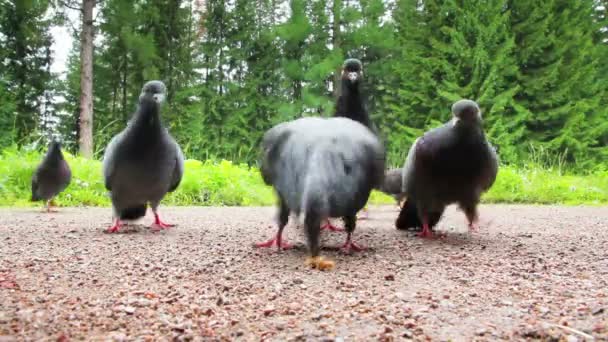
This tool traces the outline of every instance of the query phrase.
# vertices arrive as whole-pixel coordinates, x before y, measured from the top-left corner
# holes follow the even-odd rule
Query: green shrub
[[[272,189],[264,184],[257,168],[224,160],[218,161],[210,160],[206,161],[186,160],[183,179],[177,191],[168,195],[163,201],[163,205],[245,206],[274,205],[276,200]],[[603,204],[608,203],[608,172],[582,176],[578,175],[563,175],[557,171],[529,166],[522,170],[503,165],[500,170],[494,187],[483,197],[484,202],[499,203],[520,203]],[[0,156],[0,206],[23,206],[42,205],[29,202],[31,191],[31,175],[43,156],[38,152],[13,149],[5,149]],[[110,201],[102,180],[101,162],[73,156],[64,152],[73,174],[71,185],[56,200],[57,204],[63,206],[110,206]],[[370,198],[370,204],[395,204],[394,198],[374,190]]]

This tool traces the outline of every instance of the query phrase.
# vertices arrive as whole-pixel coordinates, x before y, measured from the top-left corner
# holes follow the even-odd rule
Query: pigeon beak
[[[460,120],[458,117],[454,117],[452,121],[452,125],[455,126],[457,125]]]
[[[159,94],[154,94],[153,97],[156,102],[159,103],[159,104],[163,102],[165,98],[165,95],[161,93]]]
[[[358,78],[358,73],[356,72],[348,72],[347,77],[351,82],[355,82]]]

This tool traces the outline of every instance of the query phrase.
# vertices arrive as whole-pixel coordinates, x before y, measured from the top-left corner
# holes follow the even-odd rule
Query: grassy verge
[[[183,180],[177,191],[167,196],[162,205],[216,205],[239,206],[272,205],[276,202],[272,189],[264,184],[257,169],[227,161],[207,161],[187,160]],[[561,175],[554,171],[538,168],[517,169],[512,167],[501,167],[495,186],[484,197],[484,202],[499,203],[577,204],[608,204],[608,172],[582,176],[576,175]],[[6,150],[0,156],[0,206],[24,206],[41,205],[29,202],[31,187],[31,176],[36,166],[42,157],[40,153],[11,150]],[[110,204],[102,179],[100,161],[83,159],[66,154],[66,158],[71,167],[73,174],[72,182],[66,191],[59,196],[56,201],[60,206],[106,206]],[[369,202],[373,204],[394,204],[394,200],[390,197],[378,192],[373,192]]]

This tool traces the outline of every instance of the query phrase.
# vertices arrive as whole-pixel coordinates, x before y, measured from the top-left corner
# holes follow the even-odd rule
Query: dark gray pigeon
[[[371,120],[366,104],[362,87],[364,78],[363,71],[363,67],[361,61],[357,59],[352,58],[344,61],[342,68],[340,87],[340,94],[337,100],[334,115],[336,117],[346,117],[362,124],[376,133],[376,129]]]
[[[410,150],[403,169],[403,180],[402,189],[407,199],[396,222],[397,229],[405,229],[422,224],[421,237],[433,237],[432,227],[438,222],[446,206],[455,203],[459,205],[466,215],[471,230],[475,230],[478,217],[477,208],[481,195],[493,185],[498,171],[498,161],[494,148],[487,142],[482,126],[481,110],[476,102],[464,99],[452,104],[453,119],[449,122],[429,131],[415,141]]]
[[[162,124],[160,116],[161,107],[166,95],[166,86],[160,81],[150,81],[145,84],[140,95],[138,107],[126,128],[112,139],[106,148],[103,163],[103,171],[106,188],[111,191],[111,198],[113,206],[114,223],[107,232],[115,232],[119,230],[122,224],[121,220],[133,220],[144,216],[149,202],[155,217],[153,228],[164,229],[172,226],[161,221],[158,212],[159,203],[167,193],[175,190],[181,182],[184,169],[184,158],[180,147]]]
[[[398,205],[400,205],[405,196],[402,190],[402,168],[396,168],[385,171],[384,181],[380,187],[379,190],[391,196],[396,200]]]
[[[37,201],[42,200],[46,201],[46,206],[47,212],[51,212],[51,203],[53,198],[64,190],[70,184],[71,178],[71,171],[69,166],[63,156],[61,149],[61,144],[57,141],[52,141],[49,146],[48,150],[43,160],[38,166],[32,177],[32,194],[31,201]]]
[[[358,59],[354,58],[348,58],[343,63],[340,78],[340,92],[336,102],[334,117],[344,117],[358,122],[370,129],[375,134],[377,134],[377,130],[370,118],[368,110],[365,102],[365,98],[363,88],[364,75],[362,62]],[[322,229],[334,231],[343,231],[344,229],[335,226],[328,220],[322,225]],[[362,211],[365,214],[357,217],[360,219],[367,219],[367,209],[365,206]]]
[[[265,183],[273,186],[279,199],[278,231],[275,238],[263,243],[255,244],[259,247],[270,247],[276,244],[280,248],[290,247],[282,238],[282,231],[287,223],[290,212],[303,216],[303,220],[308,239],[310,258],[306,261],[309,265],[321,269],[332,268],[333,262],[325,261],[319,255],[319,238],[321,221],[331,217],[340,217],[344,219],[347,236],[343,249],[347,253],[361,249],[351,238],[356,225],[356,214],[366,203],[372,189],[382,184],[384,165],[384,148],[377,138],[369,129],[355,121],[344,118],[314,118],[308,117],[280,124],[267,131],[262,142],[263,154],[261,172]]]

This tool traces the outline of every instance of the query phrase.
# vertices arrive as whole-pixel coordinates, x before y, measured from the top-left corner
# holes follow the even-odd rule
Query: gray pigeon
[[[346,118],[316,118],[308,117],[280,124],[267,131],[262,141],[263,157],[261,171],[265,183],[273,186],[279,199],[278,231],[275,238],[263,243],[255,244],[259,247],[270,247],[276,244],[280,249],[288,246],[282,238],[282,231],[287,223],[290,212],[303,216],[310,254],[307,264],[320,269],[332,268],[333,264],[319,256],[319,238],[321,221],[331,217],[343,217],[347,234],[346,241],[342,248],[346,253],[361,249],[351,238],[356,225],[356,213],[365,205],[373,188],[380,186],[384,173],[384,148],[377,138],[369,129],[357,122]]]
[[[402,190],[407,199],[396,222],[397,229],[408,229],[421,223],[422,227],[421,237],[433,237],[432,227],[438,222],[446,206],[455,203],[459,205],[466,215],[471,230],[475,230],[478,217],[477,208],[481,195],[493,185],[498,171],[498,161],[495,150],[487,141],[482,126],[481,110],[476,102],[467,99],[458,101],[452,105],[453,118],[450,122],[429,131],[415,141],[410,150],[403,169],[403,179]]]
[[[64,190],[70,184],[71,178],[71,171],[69,166],[63,156],[61,149],[61,144],[57,141],[52,141],[46,154],[43,160],[38,166],[32,177],[32,194],[31,201],[37,201],[42,200],[46,201],[46,206],[47,212],[51,212],[51,203],[53,198]]]
[[[386,194],[391,195],[397,202],[399,206],[405,197],[402,191],[402,168],[396,168],[385,171],[384,181],[380,187],[379,190]]]
[[[115,232],[119,230],[122,224],[121,220],[133,220],[144,216],[149,202],[155,217],[154,229],[165,229],[174,225],[162,222],[158,213],[158,207],[160,202],[167,193],[175,190],[179,185],[183,175],[184,167],[184,158],[180,147],[162,124],[160,116],[161,107],[166,95],[166,86],[160,81],[149,81],[144,86],[140,95],[138,107],[126,128],[112,139],[106,148],[103,163],[103,172],[106,188],[111,191],[114,219],[114,223],[107,232]]]

